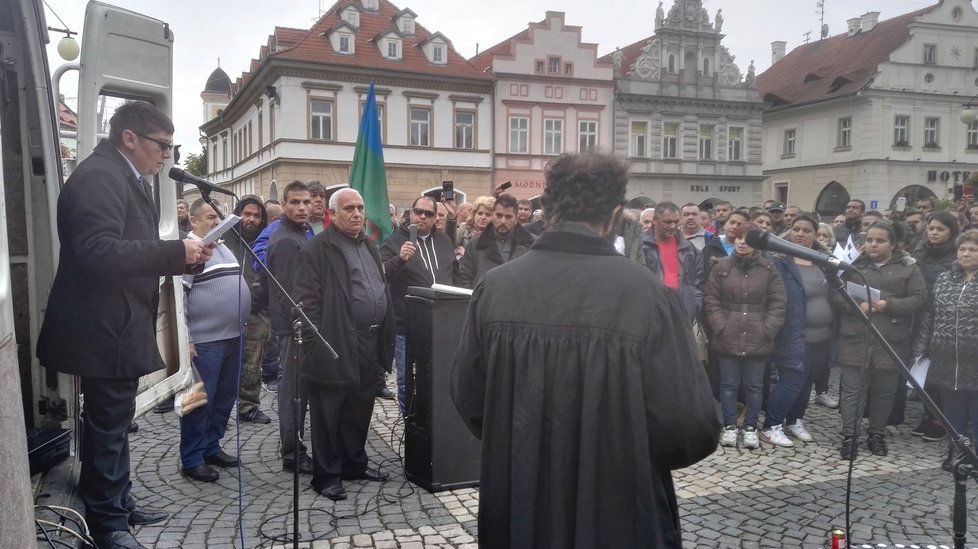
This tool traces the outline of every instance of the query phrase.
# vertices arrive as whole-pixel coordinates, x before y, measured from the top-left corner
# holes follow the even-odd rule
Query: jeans
[[[398,400],[401,416],[406,418],[408,410],[408,405],[406,381],[405,335],[395,335],[395,362],[398,393]]]
[[[204,384],[208,402],[180,418],[180,450],[182,467],[188,469],[202,465],[205,457],[213,456],[221,451],[220,441],[224,436],[231,411],[238,396],[239,376],[241,365],[240,337],[194,344],[197,355],[195,364]]]
[[[822,342],[806,343],[803,370],[800,371],[784,367],[779,367],[779,381],[771,392],[764,424],[764,430],[783,423],[794,424],[798,419],[803,419],[809,402],[812,386],[822,371],[827,371],[830,347],[830,342],[827,340]]]
[[[970,419],[973,430],[978,431],[978,391],[968,391],[940,388],[940,393],[943,403],[943,411],[950,422],[958,434],[966,434],[968,424]]]
[[[762,402],[763,380],[765,368],[765,361],[746,358],[719,356],[719,361],[721,373],[721,403],[723,418],[723,424],[727,426],[736,424],[736,409],[738,389],[742,382],[745,389],[746,411],[744,427],[756,427]]]
[[[886,435],[886,425],[896,391],[898,372],[894,370],[885,370],[877,368],[872,363],[866,367],[842,367],[840,379],[840,410],[842,421],[842,434],[845,438],[858,436],[858,428],[866,403],[868,390],[869,410],[869,425],[867,432],[871,435]]]

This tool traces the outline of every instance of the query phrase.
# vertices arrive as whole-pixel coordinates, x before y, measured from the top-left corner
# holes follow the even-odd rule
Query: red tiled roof
[[[63,102],[59,102],[58,106],[59,110],[59,127],[67,129],[77,129],[77,123],[78,123],[76,114]]]
[[[631,67],[641,54],[641,50],[654,38],[654,35],[620,48],[622,55],[622,64],[621,62],[622,75],[630,74]],[[612,64],[614,51],[601,57],[597,60],[602,63]]]
[[[448,75],[455,78],[468,78],[489,79],[486,75],[471,65],[455,51],[451,43],[447,44],[446,63],[441,65],[430,63],[421,48],[415,46],[428,38],[431,33],[415,21],[415,35],[403,37],[401,60],[387,60],[372,39],[393,29],[393,18],[403,11],[387,0],[379,0],[377,11],[361,10],[359,18],[360,27],[354,38],[355,55],[346,55],[335,52],[326,36],[321,35],[341,23],[340,12],[349,5],[360,6],[358,1],[340,0],[317,22],[300,37],[292,33],[292,29],[276,28],[277,49],[271,47],[267,57],[367,68],[372,68],[437,75]],[[294,39],[294,44],[283,49],[283,42],[288,43],[289,39]],[[279,35],[280,30],[288,31]]]
[[[811,103],[851,94],[861,90],[875,74],[879,64],[888,61],[890,54],[907,41],[909,37],[908,25],[916,18],[935,9],[936,5],[880,22],[870,31],[850,37],[845,33],[798,47],[758,76],[756,85],[762,97],[774,106]]]

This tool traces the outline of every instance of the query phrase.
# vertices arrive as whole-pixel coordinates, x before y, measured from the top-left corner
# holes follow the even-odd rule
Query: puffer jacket
[[[931,246],[924,236],[911,253],[921,271],[928,289],[932,290],[939,275],[950,270],[957,257],[957,249],[953,242],[949,242],[942,246]]]
[[[784,284],[780,275],[770,259],[756,254],[746,257],[734,255],[718,260],[709,273],[703,299],[705,316],[711,329],[711,347],[720,354],[740,357],[755,357],[771,355],[775,349],[775,339],[785,320],[787,298]]]
[[[914,355],[924,355],[932,359],[926,382],[946,389],[968,391],[978,391],[978,317],[978,280],[966,281],[962,268],[955,261],[950,271],[939,275],[933,289],[933,297],[923,316],[920,333],[914,345]]]
[[[871,321],[904,361],[909,358],[914,314],[923,310],[927,297],[926,284],[919,268],[911,256],[895,252],[888,262],[879,268],[864,255],[855,261],[854,266],[863,275],[870,286],[880,290],[881,297],[887,304],[885,312],[873,311],[870,315]],[[869,330],[849,307],[844,297],[835,294],[832,305],[840,316],[840,329],[838,343],[838,364],[849,367],[868,368],[871,363],[881,369],[897,369],[896,365],[874,338]],[[858,278],[847,272],[842,280],[863,283]]]

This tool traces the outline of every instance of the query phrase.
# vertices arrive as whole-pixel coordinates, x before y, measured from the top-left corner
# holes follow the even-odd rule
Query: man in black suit
[[[79,494],[86,508],[86,519],[99,549],[143,548],[129,530],[129,526],[150,524],[168,519],[166,512],[138,507],[131,495],[128,429],[134,417],[138,378],[165,367],[157,347],[156,326],[160,277],[177,275],[203,264],[213,253],[198,240],[160,240],[158,230],[159,214],[149,186],[142,178],[158,174],[170,156],[174,126],[167,116],[146,102],[131,102],[119,108],[110,120],[110,133],[72,173],[58,198],[57,218],[60,247],[59,264],[37,346],[37,355],[42,365],[54,371],[80,376],[84,403]]]

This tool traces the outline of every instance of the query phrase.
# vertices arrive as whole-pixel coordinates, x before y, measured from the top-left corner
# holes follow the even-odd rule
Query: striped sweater
[[[182,276],[185,293],[185,311],[191,342],[200,343],[223,340],[241,336],[244,325],[250,315],[250,292],[247,284],[242,276],[239,264],[235,256],[223,243],[214,248],[213,256],[205,263],[203,271],[199,274]],[[200,239],[192,233],[188,237],[194,239]]]

